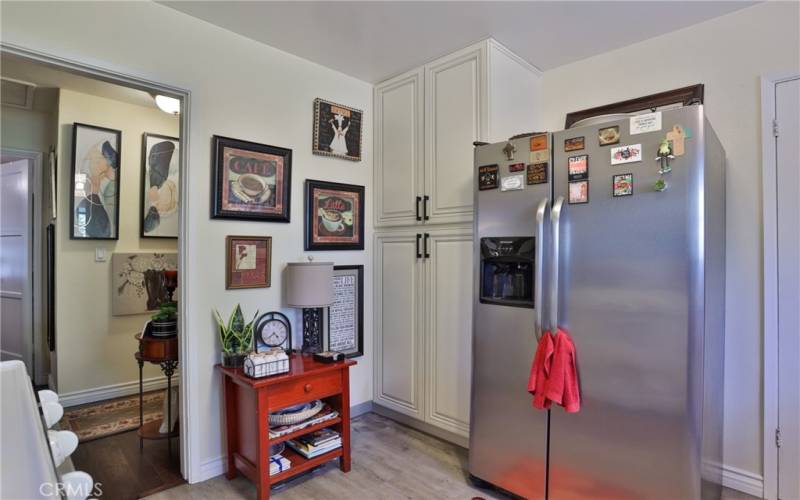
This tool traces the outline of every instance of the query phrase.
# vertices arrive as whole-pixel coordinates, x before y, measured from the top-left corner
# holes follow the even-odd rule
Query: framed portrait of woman
[[[251,220],[290,223],[291,168],[292,150],[284,148],[217,136],[213,136],[214,158],[212,196],[211,202],[212,218],[221,218],[241,220]]]
[[[360,186],[315,180],[306,180],[305,187],[306,216],[305,225],[305,251],[326,250],[364,250],[364,187]]]
[[[70,235],[70,239],[84,239],[117,240],[119,236],[119,208],[121,156],[121,131],[112,129],[79,123],[73,123],[72,147]]]
[[[356,109],[317,98],[314,102],[314,117],[313,154],[335,157],[353,161],[361,161],[361,148],[363,112]]]
[[[177,138],[148,133],[144,133],[142,139],[142,159],[140,205],[140,237],[145,238],[178,238],[179,176],[179,139]]]

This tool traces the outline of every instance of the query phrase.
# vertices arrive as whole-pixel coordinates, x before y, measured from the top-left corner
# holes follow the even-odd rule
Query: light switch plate
[[[95,249],[95,262],[106,262],[107,258],[106,249],[101,247],[99,247]]]

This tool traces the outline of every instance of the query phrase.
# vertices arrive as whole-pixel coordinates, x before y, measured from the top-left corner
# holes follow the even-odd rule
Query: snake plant
[[[224,322],[218,311],[214,310],[219,329],[219,336],[223,352],[226,354],[238,354],[246,352],[251,349],[255,321],[258,316],[258,311],[251,321],[246,324],[240,305],[237,304],[228,321]]]

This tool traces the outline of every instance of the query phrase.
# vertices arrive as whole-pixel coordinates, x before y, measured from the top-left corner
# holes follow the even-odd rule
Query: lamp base
[[[322,326],[323,308],[303,308],[303,338],[302,353],[318,353],[323,351],[323,341]]]

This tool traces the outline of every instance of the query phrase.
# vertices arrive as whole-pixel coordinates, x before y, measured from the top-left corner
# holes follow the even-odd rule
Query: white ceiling
[[[541,69],[546,70],[666,33],[750,6],[757,2],[730,1],[644,1],[540,2],[439,2],[279,1],[161,1],[167,6],[245,36],[368,82],[375,83],[490,36]]]
[[[0,56],[0,74],[4,77],[35,84],[40,88],[60,88],[143,106],[157,109],[153,98],[146,92],[70,73],[44,64],[21,58],[2,52]]]

